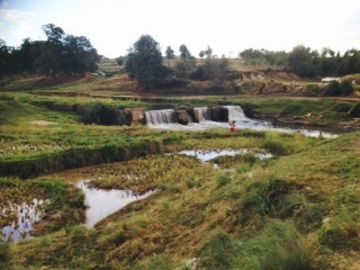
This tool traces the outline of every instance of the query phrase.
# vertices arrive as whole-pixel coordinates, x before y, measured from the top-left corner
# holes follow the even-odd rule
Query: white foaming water
[[[98,222],[129,204],[136,201],[144,199],[151,195],[156,191],[149,191],[141,195],[136,195],[133,191],[129,190],[107,190],[95,188],[92,188],[87,185],[88,181],[83,180],[78,183],[77,186],[79,188],[84,192],[85,196],[85,205],[88,207],[86,211],[86,220],[85,224],[87,227],[91,227],[95,226]]]
[[[193,109],[194,111],[195,117],[196,117],[198,121],[206,121],[211,120],[210,113],[210,111],[208,107],[197,107]]]
[[[176,119],[175,110],[171,109],[166,109],[162,110],[153,110],[147,111],[145,112],[146,122],[149,126],[154,126],[164,124],[176,123]]]
[[[336,138],[338,135],[329,133],[316,130],[303,129],[281,128],[272,126],[271,122],[251,119],[246,117],[241,107],[239,106],[224,106],[224,108],[227,108],[229,113],[229,121],[236,121],[236,129],[242,130],[243,129],[248,129],[258,131],[271,131],[290,134],[298,133],[310,137]],[[200,107],[198,108],[194,108],[194,112],[198,112],[200,116],[207,120],[203,120],[198,123],[190,123],[187,125],[183,125],[175,123],[175,119],[171,121],[153,121],[147,113],[150,112],[154,115],[156,111],[151,111],[145,112],[146,116],[146,120],[149,127],[155,129],[175,131],[189,131],[194,132],[205,131],[210,129],[219,128],[229,128],[229,124],[227,123],[208,120],[210,117],[209,109],[206,110],[207,107]],[[167,110],[161,110],[157,112],[169,111]],[[174,112],[174,116],[176,119],[174,110],[169,110]],[[169,117],[165,118],[169,120]]]

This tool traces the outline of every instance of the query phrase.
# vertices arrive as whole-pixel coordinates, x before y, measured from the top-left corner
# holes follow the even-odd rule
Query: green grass
[[[11,92],[0,94],[0,174],[25,177],[26,181],[9,178],[0,181],[0,202],[31,200],[34,196],[51,197],[55,203],[48,208],[50,217],[55,213],[61,213],[61,219],[45,223],[40,237],[17,244],[0,244],[0,269],[40,269],[44,267],[52,269],[184,269],[191,262],[208,269],[355,269],[359,262],[359,209],[360,175],[360,132],[342,135],[334,140],[308,138],[298,134],[291,135],[243,130],[232,136],[225,128],[200,133],[159,131],[140,127],[85,125],[80,122],[79,115],[68,109],[75,105],[87,107],[95,103],[117,108],[155,105],[147,102],[128,100],[116,100],[108,97],[124,93],[118,84],[123,78],[121,74],[111,77],[73,81],[51,86],[38,85],[32,80],[13,82]],[[278,116],[282,119],[300,118],[303,122],[335,127],[342,121],[350,122],[347,112],[354,102],[330,100],[301,100],[253,98],[234,98],[230,100],[214,97],[181,99],[168,97],[158,101],[162,104],[168,104],[172,107],[226,104],[230,103],[243,105],[260,117]],[[92,185],[103,188],[131,189],[140,193],[155,188],[157,192],[146,200],[131,204],[101,222],[91,230],[79,225],[83,219],[83,196],[71,183],[70,175],[79,173],[83,177],[92,179]],[[202,164],[192,157],[157,155],[164,152],[175,153],[184,149],[213,150],[226,148],[237,149],[247,148],[253,153],[265,150],[275,155],[272,160],[260,162],[251,155],[219,158],[213,162],[220,164],[220,169],[214,169],[212,164]],[[48,176],[47,180],[27,178],[59,171],[58,176]],[[22,89],[32,85],[33,94],[21,93]],[[62,94],[82,93],[86,95],[67,97]],[[41,96],[39,92],[53,93],[57,96]],[[128,180],[127,174],[133,175],[136,181]],[[39,125],[39,120],[48,121],[47,125]],[[61,170],[78,168],[68,173]],[[101,93],[101,97],[88,96]],[[97,166],[80,168],[89,165]]]
[[[201,165],[195,160],[189,159],[190,165],[178,165],[160,177],[161,172],[153,171],[158,193],[147,200],[130,205],[101,223],[93,231],[76,227],[72,230],[60,231],[32,241],[10,246],[7,257],[7,265],[20,266],[89,269],[96,266],[100,268],[149,269],[177,269],[193,258],[206,269],[314,269],[341,268],[340,263],[331,259],[341,255],[350,269],[357,264],[356,256],[342,255],[349,253],[358,254],[358,244],[356,236],[359,232],[358,192],[360,176],[358,154],[359,133],[353,133],[328,141],[321,141],[299,148],[299,139],[295,140],[292,148],[290,139],[283,138],[288,149],[297,149],[265,165],[254,165],[242,170],[244,162],[238,170],[223,173],[207,165]],[[217,138],[220,134],[216,130],[212,138],[203,139],[206,149],[215,143],[227,145],[229,138]],[[131,161],[126,163],[124,170],[138,172],[141,163]],[[161,168],[164,161],[156,157],[149,157],[151,166]],[[200,136],[210,136],[197,134],[186,143],[199,144]],[[264,138],[257,137],[260,146]],[[349,169],[343,169],[345,159]],[[116,177],[111,182],[117,186]]]

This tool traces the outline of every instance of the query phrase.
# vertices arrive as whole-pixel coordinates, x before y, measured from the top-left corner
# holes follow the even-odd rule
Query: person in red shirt
[[[233,121],[229,122],[229,124],[231,133],[234,133],[235,135],[236,131],[236,126],[235,121]]]

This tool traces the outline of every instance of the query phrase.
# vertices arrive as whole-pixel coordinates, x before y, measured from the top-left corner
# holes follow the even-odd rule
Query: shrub
[[[348,96],[352,94],[354,90],[354,89],[350,81],[344,81],[340,83],[336,81],[331,81],[326,88],[324,95],[327,96]]]
[[[174,67],[174,72],[175,76],[179,78],[188,79],[193,72],[195,71],[196,67],[196,60],[192,58],[185,58],[180,61],[176,62],[175,66]]]
[[[112,125],[116,123],[116,113],[115,109],[108,106],[107,105],[98,103],[99,104],[94,104],[87,107],[85,107],[84,113],[82,117],[83,122],[88,124],[92,123],[106,125]]]

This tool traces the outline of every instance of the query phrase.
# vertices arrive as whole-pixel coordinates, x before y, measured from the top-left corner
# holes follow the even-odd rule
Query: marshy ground
[[[0,181],[0,209],[12,204],[32,204],[35,200],[50,200],[42,209],[44,215],[34,226],[32,239],[16,242],[0,242],[0,268],[11,269],[139,269],[360,269],[360,134],[355,119],[346,114],[354,105],[354,101],[340,100],[273,100],[237,97],[230,100],[237,105],[250,105],[257,117],[264,118],[279,116],[288,119],[301,119],[314,127],[325,128],[341,135],[333,139],[306,137],[300,134],[287,134],[241,130],[234,135],[224,128],[198,132],[178,132],[149,129],[145,126],[122,127],[84,124],[79,113],[67,109],[75,104],[87,107],[94,103],[102,103],[119,108],[137,107],[152,108],[152,101],[101,99],[85,97],[55,97],[9,91],[0,97],[0,172],[3,177]],[[76,185],[82,180],[88,180],[89,187],[105,190],[129,190],[141,196],[150,190],[155,191],[151,196],[127,205],[99,222],[92,228],[85,227],[86,217],[85,196]],[[195,157],[179,154],[186,150],[197,151],[244,150],[248,152],[230,156],[222,156],[203,162]],[[175,98],[168,100],[174,106],[183,103],[187,106],[214,104],[218,101],[213,97],[205,100],[189,99],[185,102]],[[17,218],[12,214],[0,218],[0,224],[3,228]],[[262,160],[257,157],[259,153],[271,154],[271,158]],[[70,83],[60,91],[72,90],[75,85]],[[345,124],[351,127],[342,129]]]

